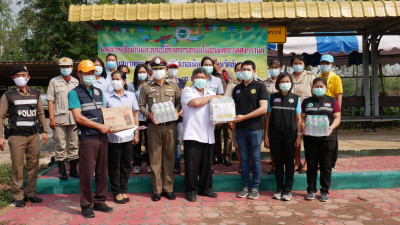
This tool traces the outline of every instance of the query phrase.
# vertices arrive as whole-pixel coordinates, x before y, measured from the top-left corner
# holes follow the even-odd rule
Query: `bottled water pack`
[[[154,112],[154,116],[157,123],[164,123],[176,120],[177,116],[174,105],[173,104],[171,101],[167,101],[169,102],[156,103],[152,105],[151,111]]]
[[[329,134],[329,127],[330,123],[328,117],[325,115],[307,115],[305,123],[305,127],[306,129],[305,134],[311,136],[319,137],[326,136]]]

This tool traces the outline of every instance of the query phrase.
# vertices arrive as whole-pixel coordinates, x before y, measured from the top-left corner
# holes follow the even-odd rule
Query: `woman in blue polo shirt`
[[[294,160],[295,148],[301,145],[302,138],[301,129],[301,100],[299,96],[291,92],[292,88],[292,80],[289,74],[280,74],[277,78],[275,85],[278,92],[272,94],[268,100],[268,107],[267,118],[265,124],[265,130],[264,141],[266,146],[270,148],[275,164],[275,176],[277,185],[277,189],[273,196],[274,199],[289,201],[292,196],[291,191],[293,183],[294,171]],[[284,181],[284,174],[285,176],[285,184]]]
[[[130,175],[133,146],[137,144],[139,140],[138,131],[129,133],[129,130],[115,133],[108,136],[108,140],[109,144],[108,149],[108,170],[111,187],[111,190],[114,196],[114,200],[116,203],[123,204],[129,201],[129,199],[126,194],[128,190],[128,180]],[[139,107],[134,93],[124,90],[127,89],[126,80],[126,73],[116,70],[111,74],[112,78],[111,85],[114,90],[105,94],[105,108],[111,108],[123,106],[128,106],[132,107],[135,126],[139,124],[138,113]]]

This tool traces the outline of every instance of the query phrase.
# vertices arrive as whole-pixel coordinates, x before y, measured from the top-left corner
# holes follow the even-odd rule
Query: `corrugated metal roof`
[[[68,21],[73,22],[98,21],[124,21],[137,22],[141,21],[200,20],[225,20],[237,22],[243,21],[250,22],[256,20],[283,18],[291,19],[296,18],[355,18],[388,17],[398,17],[400,14],[400,2],[395,0],[387,1],[378,1],[371,0],[367,1],[354,1],[312,2],[300,1],[286,2],[236,2],[214,3],[198,3],[146,4],[82,5],[71,5],[69,11],[69,16]]]

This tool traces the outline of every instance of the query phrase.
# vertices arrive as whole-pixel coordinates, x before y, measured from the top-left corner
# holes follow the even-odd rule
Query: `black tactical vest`
[[[37,118],[38,101],[40,101],[40,92],[30,88],[31,94],[30,96],[23,96],[19,94],[17,89],[13,88],[5,92],[9,105],[8,111],[9,117],[10,135],[22,135],[26,136],[34,134],[39,132],[39,124]]]

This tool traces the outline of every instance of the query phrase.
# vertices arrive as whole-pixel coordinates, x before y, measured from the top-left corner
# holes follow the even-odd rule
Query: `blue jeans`
[[[181,145],[183,133],[183,122],[178,122],[176,126],[176,153],[175,162],[176,164],[181,162]]]
[[[236,129],[236,140],[240,150],[242,174],[243,187],[249,190],[254,189],[259,190],[260,181],[261,175],[261,145],[263,132],[264,131],[260,130]],[[250,183],[250,159],[253,163],[253,174],[252,179],[253,177],[252,186]]]

